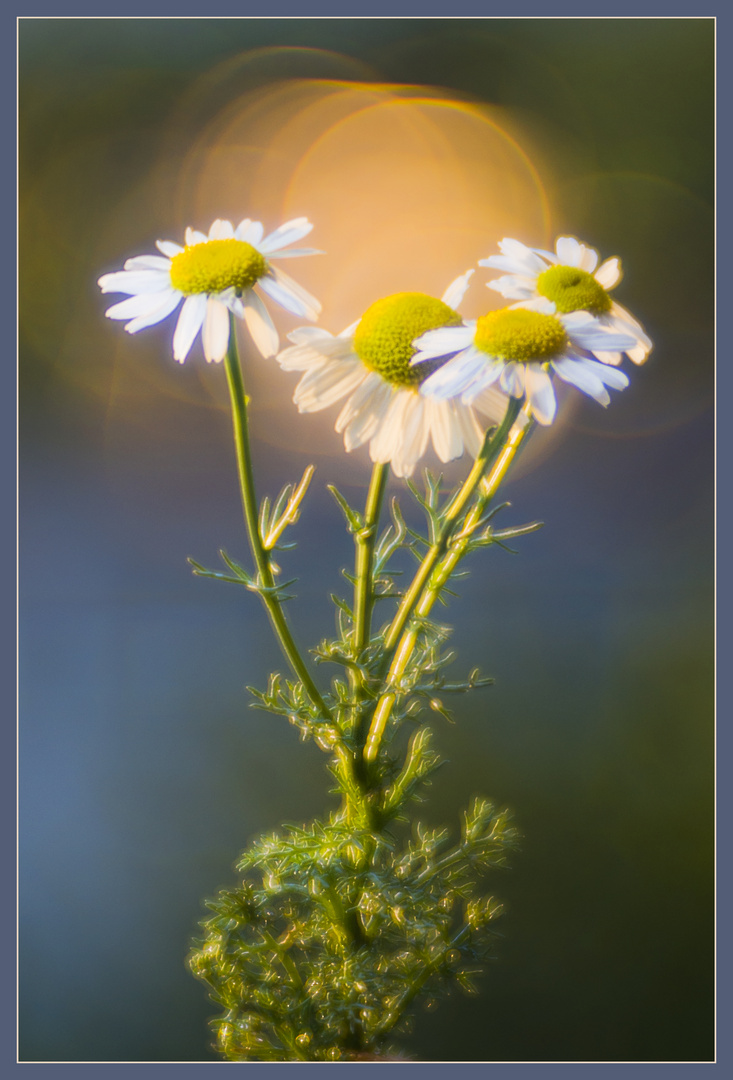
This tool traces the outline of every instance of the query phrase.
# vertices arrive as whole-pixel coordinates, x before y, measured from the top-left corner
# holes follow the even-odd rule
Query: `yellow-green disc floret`
[[[576,311],[584,310],[596,315],[607,313],[611,309],[612,301],[608,293],[590,273],[576,267],[557,265],[549,268],[539,275],[537,281],[537,289],[540,294],[555,303],[558,312],[565,314]]]
[[[477,321],[474,343],[476,348],[492,356],[521,363],[548,361],[561,352],[567,342],[567,334],[561,321],[554,316],[523,309],[511,309],[505,308],[480,317]]]
[[[362,317],[354,334],[354,350],[366,366],[394,385],[415,388],[445,361],[428,361],[410,368],[410,361],[416,352],[412,342],[427,331],[447,326],[456,326],[462,323],[462,317],[446,304],[439,300],[422,293],[404,292],[379,300],[369,307]]]
[[[199,293],[217,293],[233,287],[238,293],[250,289],[267,271],[267,263],[263,255],[247,242],[230,238],[219,240],[213,240],[187,247],[172,259],[170,270],[171,283],[174,288],[187,295]]]

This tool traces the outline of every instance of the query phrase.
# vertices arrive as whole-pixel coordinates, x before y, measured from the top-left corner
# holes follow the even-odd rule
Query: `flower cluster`
[[[358,319],[336,336],[314,325],[293,329],[284,350],[259,292],[294,315],[317,321],[321,305],[270,261],[316,251],[290,247],[312,230],[303,216],[266,235],[260,222],[216,220],[206,234],[187,228],[184,246],[159,240],[159,254],[136,256],[98,281],[102,291],[128,294],[106,312],[132,333],[160,322],[181,306],[173,336],[173,358],[183,363],[200,333],[205,359],[223,363],[230,395],[242,510],[253,567],[249,570],[222,550],[223,572],[190,560],[195,575],[223,581],[259,596],[293,678],[273,672],[264,691],[249,687],[256,707],[285,718],[327,755],[331,789],[341,805],[305,826],[287,826],[253,843],[238,863],[242,883],[207,902],[211,912],[188,958],[190,971],[206,983],[222,1014],[213,1021],[219,1051],[231,1061],[347,1061],[391,1059],[393,1036],[407,1033],[413,1006],[459,986],[468,991],[492,952],[492,924],[502,907],[486,888],[517,842],[509,812],[477,797],[463,813],[459,835],[429,827],[410,811],[442,764],[425,718],[432,712],[452,718],[443,697],[473,692],[494,682],[474,668],[464,680],[447,679],[450,628],[432,618],[434,609],[453,595],[466,556],[535,531],[542,523],[497,528],[498,490],[533,422],[551,424],[557,412],[554,377],[573,385],[603,405],[629,382],[620,368],[624,355],[637,364],[645,361],[652,344],[637,320],[610,298],[621,272],[616,257],[600,264],[596,251],[566,236],[551,253],[507,238],[480,264],[503,272],[487,284],[511,303],[470,321],[458,313],[475,272],[471,269],[454,280],[439,299],[421,292],[400,292],[374,301]],[[353,595],[334,595],[337,634],[310,651],[317,664],[337,665],[328,688],[321,690],[284,611],[294,579],[283,580],[279,552],[293,547],[283,536],[297,520],[314,468],[274,498],[257,499],[248,433],[248,402],[234,328],[243,319],[259,352],[300,375],[293,401],[304,414],[340,405],[335,425],[348,451],[367,444],[374,465],[363,512],[329,484],[354,541]],[[409,479],[429,443],[443,463],[467,453],[476,460],[452,492],[426,469],[424,495],[411,480],[406,487],[424,513],[425,523],[407,522],[396,497],[390,501],[389,523],[382,512],[389,471]],[[412,823],[400,841],[392,823]],[[403,568],[417,562],[411,580]]]
[[[279,336],[256,287],[289,312],[316,321],[320,303],[269,260],[318,253],[312,248],[288,248],[312,229],[304,216],[286,223],[264,238],[263,224],[246,218],[235,229],[229,221],[215,220],[207,235],[187,228],[184,246],[158,240],[160,254],[129,258],[121,272],[105,274],[98,282],[103,292],[127,292],[128,298],[108,309],[108,318],[129,320],[124,328],[131,333],[164,320],[183,301],[173,338],[173,357],[183,363],[199,331],[207,361],[221,361],[229,347],[231,315],[244,320],[262,356],[276,355],[282,370],[303,372],[293,397],[300,412],[314,412],[342,402],[335,425],[348,451],[368,443],[373,463],[390,463],[395,475],[409,477],[430,443],[441,462],[480,452],[486,427],[500,422],[509,397],[526,400],[527,413],[542,425],[551,424],[558,410],[552,374],[606,406],[610,400],[609,389],[624,390],[629,379],[619,367],[624,355],[638,365],[646,359],[653,345],[638,321],[609,295],[621,278],[620,259],[613,257],[599,264],[598,252],[570,237],[559,237],[554,252],[529,247],[510,237],[499,241],[499,254],[480,260],[478,265],[507,272],[487,285],[514,303],[469,321],[457,312],[474,273],[471,269],[451,283],[440,300],[419,292],[403,292],[375,301],[359,319],[336,336],[315,326],[302,326],[287,334],[293,344],[279,352]]]

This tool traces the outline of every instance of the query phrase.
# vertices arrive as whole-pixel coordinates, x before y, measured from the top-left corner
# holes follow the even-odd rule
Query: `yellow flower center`
[[[481,317],[477,321],[474,344],[477,349],[504,360],[523,363],[548,361],[558,354],[567,343],[567,334],[561,321],[554,316],[523,309],[504,308]]]
[[[581,310],[585,310],[597,315],[608,312],[612,304],[611,298],[607,292],[590,273],[575,267],[559,265],[549,268],[539,275],[537,281],[537,290],[541,295],[554,302],[558,311],[564,314]]]
[[[173,257],[170,270],[171,285],[185,295],[200,293],[217,293],[233,287],[238,293],[250,289],[267,271],[267,263],[263,255],[247,242],[231,239],[213,240],[185,247],[184,251]]]
[[[434,371],[443,364],[445,360],[429,361],[410,368],[410,362],[416,351],[412,342],[427,331],[447,326],[456,326],[462,323],[462,317],[446,304],[423,293],[404,292],[379,300],[369,307],[362,317],[354,334],[354,349],[364,364],[394,385],[415,388]]]

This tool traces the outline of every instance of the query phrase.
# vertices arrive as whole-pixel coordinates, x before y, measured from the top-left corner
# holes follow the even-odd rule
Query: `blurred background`
[[[292,273],[323,301],[322,326],[337,333],[378,297],[406,288],[439,293],[507,234],[539,247],[568,232],[623,260],[625,276],[615,295],[642,321],[656,344],[650,359],[606,411],[580,394],[564,394],[559,422],[534,434],[505,487],[505,524],[543,519],[546,528],[519,541],[520,553],[484,552],[445,618],[455,625],[456,677],[477,664],[497,685],[458,701],[455,727],[438,720],[438,743],[450,762],[433,785],[426,820],[455,823],[471,795],[481,793],[511,807],[525,839],[512,864],[491,886],[507,905],[495,958],[476,998],[454,997],[417,1019],[405,1052],[422,1061],[697,1061],[713,1056],[713,21],[709,19],[245,19],[21,19],[21,724],[20,741],[21,1061],[213,1061],[206,1022],[215,1010],[183,964],[206,897],[236,881],[232,863],[251,838],[286,821],[305,821],[331,807],[323,755],[283,721],[249,709],[246,687],[283,664],[256,598],[191,575],[187,556],[215,567],[219,547],[246,560],[222,369],[206,366],[198,344],[182,368],[170,357],[174,319],[132,338],[109,320],[95,280],[130,257],[220,217],[261,219],[268,230],[301,213],[316,223],[310,240],[329,254],[293,264]],[[333,630],[329,593],[343,590],[352,550],[326,482],[362,501],[370,473],[366,451],[344,456],[331,412],[299,417],[290,402],[295,380],[258,355],[242,336],[260,492],[274,494],[313,461],[318,468],[285,570],[301,578],[289,614],[300,639],[312,645]],[[502,303],[481,269],[462,309],[471,317]],[[282,338],[299,321],[277,310]],[[465,474],[461,460],[445,470],[451,480]]]

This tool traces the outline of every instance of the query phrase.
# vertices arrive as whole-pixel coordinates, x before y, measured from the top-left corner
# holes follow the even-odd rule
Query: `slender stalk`
[[[389,471],[389,464],[374,464],[365,508],[364,527],[355,538],[356,545],[354,603],[354,653],[357,658],[369,642],[371,634],[371,617],[374,599],[373,592],[373,555],[382,503]]]
[[[463,484],[451,501],[444,513],[440,532],[424,557],[411,584],[404,596],[385,637],[384,650],[387,661],[413,611],[434,567],[445,551],[455,522],[478,486],[491,462],[497,454],[513,425],[519,412],[520,400],[511,397],[502,423],[493,436],[486,438],[482,448],[472,468]]]
[[[373,556],[380,514],[389,471],[389,464],[376,463],[373,468],[365,508],[363,528],[355,535],[356,553],[355,557],[354,616],[353,648],[356,661],[369,642],[371,635],[371,616],[374,603],[373,584]],[[356,734],[359,763],[368,725],[367,717],[359,715],[359,707],[364,695],[363,675],[352,667],[349,674],[354,711],[357,719]]]
[[[232,407],[233,430],[244,518],[251,551],[257,570],[258,581],[265,591],[259,592],[282,650],[294,673],[302,682],[311,700],[325,718],[330,718],[330,713],[317,688],[294,641],[279,600],[273,591],[275,583],[268,555],[263,546],[258,527],[258,511],[250,451],[247,406],[242,370],[239,358],[234,317],[230,316],[229,344],[225,360],[225,366]]]
[[[518,409],[513,410],[512,422],[507,426],[506,422],[511,408],[511,403],[497,436],[502,433],[502,446],[490,470],[479,482],[479,496],[467,515],[460,532],[458,541],[447,551],[450,529],[441,550],[431,564],[432,576],[423,575],[420,595],[411,612],[420,619],[427,617],[449,577],[464,554],[471,535],[479,524],[488,504],[496,493],[518,450],[532,426],[529,422],[521,427],[512,428]],[[382,695],[375,708],[365,746],[364,757],[367,765],[371,765],[377,758],[382,737],[397,695],[394,690]],[[419,629],[417,624],[413,624],[403,634],[395,651],[386,681],[392,685],[403,675],[416,644]],[[529,415],[525,405],[525,415]],[[439,558],[439,566],[434,567]]]

